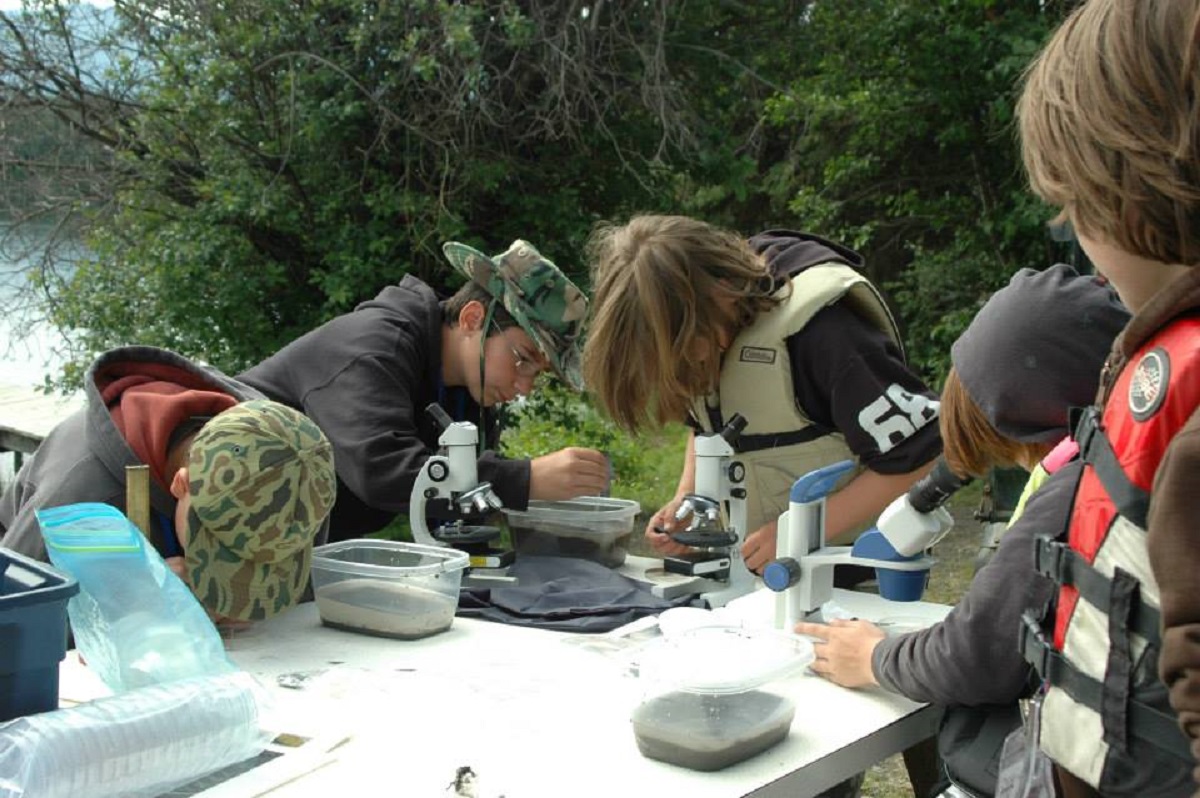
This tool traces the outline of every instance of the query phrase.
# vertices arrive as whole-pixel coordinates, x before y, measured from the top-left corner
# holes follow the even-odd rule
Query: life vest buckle
[[[1052,648],[1038,617],[1031,611],[1027,610],[1022,615],[1022,626],[1020,646],[1023,658],[1034,668],[1041,680],[1046,680],[1051,666]]]
[[[1046,536],[1039,536],[1036,540],[1034,550],[1034,566],[1038,572],[1052,579],[1056,584],[1061,585],[1067,582],[1067,562],[1070,555],[1069,547],[1058,541]]]
[[[1096,435],[1101,431],[1101,420],[1100,409],[1094,406],[1081,409],[1074,424],[1072,436],[1079,446],[1080,456],[1085,462],[1093,462],[1091,456],[1091,448]]]

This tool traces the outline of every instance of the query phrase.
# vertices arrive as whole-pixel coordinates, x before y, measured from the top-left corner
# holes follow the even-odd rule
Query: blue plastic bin
[[[59,664],[65,655],[67,642],[67,602],[79,589],[77,582],[46,564],[37,562],[0,546],[0,721],[54,709],[58,707]]]

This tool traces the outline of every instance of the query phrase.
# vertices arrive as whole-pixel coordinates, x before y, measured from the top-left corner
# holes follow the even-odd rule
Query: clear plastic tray
[[[730,625],[710,625],[689,629],[648,642],[630,657],[639,679],[675,690],[714,695],[722,695],[750,691],[777,679],[801,672],[815,659],[812,644],[808,639],[772,629],[751,629]]]

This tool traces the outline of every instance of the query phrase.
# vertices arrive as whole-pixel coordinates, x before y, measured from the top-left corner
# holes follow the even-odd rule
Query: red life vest
[[[1146,520],[1154,477],[1171,441],[1200,405],[1200,318],[1182,318],[1162,329],[1142,346],[1119,375],[1102,413],[1089,407],[1075,431],[1085,463],[1067,532],[1067,544],[1046,539],[1038,542],[1037,567],[1060,584],[1050,641],[1028,623],[1023,643],[1027,657],[1038,669],[1047,687],[1042,715],[1041,746],[1054,761],[1107,795],[1190,795],[1194,787],[1189,774],[1195,762],[1156,672],[1161,630],[1158,586],[1150,569],[1146,538]]]

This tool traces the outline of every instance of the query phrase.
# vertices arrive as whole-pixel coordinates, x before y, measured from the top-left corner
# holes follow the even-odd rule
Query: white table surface
[[[298,756],[287,756],[203,793],[205,797],[370,795],[444,796],[459,766],[470,766],[478,777],[478,798],[581,798],[585,796],[687,796],[693,798],[740,796],[810,796],[934,734],[939,711],[878,689],[850,691],[808,674],[790,677],[779,687],[795,701],[796,713],[789,737],[769,750],[718,772],[699,772],[641,757],[628,718],[640,695],[636,681],[623,674],[615,661],[593,651],[597,635],[573,635],[456,617],[450,630],[422,640],[402,641],[361,635],[323,626],[311,602],[232,637],[227,643],[232,660],[267,684],[275,699],[276,728],[315,739]],[[950,608],[921,602],[897,604],[875,595],[838,590],[834,601],[864,619],[901,618],[906,622],[933,623]],[[771,625],[775,594],[759,589],[725,608],[749,626]],[[71,653],[63,664],[60,694],[67,700],[96,697],[95,680]]]

